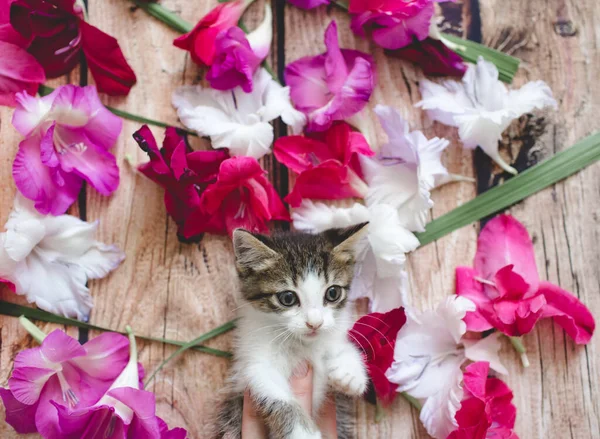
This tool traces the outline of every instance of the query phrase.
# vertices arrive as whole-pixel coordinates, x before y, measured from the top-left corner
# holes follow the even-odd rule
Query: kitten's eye
[[[325,300],[329,302],[335,302],[339,300],[342,295],[342,288],[339,286],[335,285],[328,288],[325,294]]]
[[[295,292],[289,291],[285,291],[277,294],[278,301],[285,307],[289,307],[293,306],[298,303],[298,297]]]

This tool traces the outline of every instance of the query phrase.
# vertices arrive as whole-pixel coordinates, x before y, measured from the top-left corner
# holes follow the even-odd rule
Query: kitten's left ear
[[[361,245],[366,237],[368,229],[368,222],[364,222],[344,229],[333,229],[325,231],[324,234],[334,245],[333,253],[345,260],[349,262],[354,259],[357,253],[359,253],[362,247]]]

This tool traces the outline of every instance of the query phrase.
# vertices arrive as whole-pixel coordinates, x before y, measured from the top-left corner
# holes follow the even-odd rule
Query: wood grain
[[[147,160],[130,136],[140,125],[127,120],[114,151],[121,169],[121,185],[113,197],[106,198],[87,188],[84,205],[87,220],[101,220],[98,239],[123,247],[128,257],[121,267],[104,280],[89,282],[96,303],[90,322],[119,330],[130,324],[138,334],[187,341],[234,317],[236,286],[230,243],[225,237],[206,236],[197,244],[182,244],[177,240],[175,223],[166,215],[160,189],[126,164],[126,153],[139,162]],[[598,128],[600,52],[597,27],[600,11],[595,0],[533,0],[525,3],[515,0],[468,0],[442,5],[442,26],[457,33],[514,52],[524,63],[514,85],[541,78],[551,86],[559,103],[559,111],[545,113],[545,132],[532,147],[529,134],[542,124],[538,115],[512,125],[505,140],[507,157],[514,157],[524,168],[567,147]],[[341,47],[355,48],[375,55],[379,81],[371,104],[362,116],[378,144],[385,139],[371,109],[378,103],[398,108],[415,129],[423,129],[427,136],[444,136],[452,142],[443,159],[450,172],[478,177],[478,184],[455,183],[434,191],[433,219],[449,211],[505,178],[485,157],[461,149],[455,130],[430,121],[412,105],[419,100],[418,81],[424,77],[416,66],[385,55],[382,50],[350,33],[347,13],[332,7],[306,12],[273,0],[276,42],[270,61],[280,73],[284,65],[302,56],[323,52],[323,31],[333,18],[339,23]],[[514,390],[518,414],[516,430],[521,438],[600,438],[600,393],[599,382],[600,343],[597,337],[586,347],[576,346],[560,328],[546,321],[524,338],[532,365],[525,370],[507,343],[501,354],[510,372],[507,382]],[[511,212],[532,232],[540,276],[577,294],[597,317],[600,313],[600,226],[600,167],[599,163],[511,208]],[[139,81],[127,98],[103,98],[106,104],[169,123],[178,123],[169,99],[176,86],[201,82],[202,74],[185,53],[171,45],[178,34],[124,0],[89,0],[89,21],[117,38]],[[149,389],[157,393],[157,412],[172,426],[186,427],[191,439],[205,438],[216,395],[227,373],[228,361],[189,351],[159,373]],[[470,264],[474,255],[479,225],[473,224],[420,249],[410,256],[411,297],[417,308],[429,308],[454,291],[454,270],[457,265]],[[357,403],[357,438],[427,438],[416,413],[399,397],[382,421],[376,423],[373,405]],[[11,109],[1,108],[0,119],[0,220],[5,222],[16,190],[9,173],[20,138],[10,123]],[[17,352],[33,343],[13,318],[0,317],[0,384],[5,384]],[[213,1],[162,0],[162,4],[194,23],[215,5]],[[140,359],[149,373],[175,349],[155,343],[140,343]],[[272,157],[263,162],[278,190],[284,195],[293,181]],[[250,29],[262,18],[263,1],[257,1],[244,19]],[[0,421],[0,437],[11,439],[17,437],[10,427]],[[229,349],[229,335],[208,345]],[[0,298],[24,303],[3,289]],[[79,83],[78,74],[61,80]],[[152,129],[159,140],[164,130]]]

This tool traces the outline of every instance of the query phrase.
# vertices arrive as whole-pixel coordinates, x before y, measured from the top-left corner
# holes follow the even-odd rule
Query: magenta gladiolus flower
[[[340,121],[323,133],[316,133],[310,137],[296,136],[288,136],[277,139],[274,145],[274,153],[277,159],[298,175],[293,189],[285,200],[293,207],[298,207],[304,199],[325,199],[330,200],[356,197],[361,198],[365,196],[368,188],[363,179],[363,175],[359,156],[372,156],[374,153],[361,133],[352,131],[349,125]]]
[[[539,319],[550,317],[558,324],[579,344],[588,343],[595,329],[595,321],[586,306],[573,295],[557,286],[545,281],[540,281],[533,250],[533,245],[525,227],[510,215],[501,215],[491,220],[480,233],[474,267],[458,267],[456,271],[456,293],[473,301],[477,307],[475,311],[467,313],[465,321],[469,330],[480,332],[494,328],[510,336],[519,336],[530,332]]]
[[[17,355],[12,375],[8,382],[10,389],[0,389],[0,394],[6,408],[7,416],[6,421],[19,432],[38,432],[45,438],[63,438],[58,434],[60,430],[58,412],[54,407],[56,403],[72,407],[84,407],[96,403],[109,388],[126,366],[128,359],[128,341],[126,337],[113,333],[104,333],[81,346],[77,341],[60,330],[55,330],[44,339],[40,347],[24,350]]]
[[[374,64],[371,56],[359,51],[339,48],[336,24],[334,20],[328,27],[325,33],[325,44],[328,51],[318,56],[302,58],[289,64],[285,70],[285,81],[290,87],[290,97],[295,107],[306,114],[308,119],[307,131],[323,131],[330,127],[334,121],[346,119],[360,111],[367,103],[373,91],[375,84]]]
[[[431,20],[434,12],[433,0],[409,0],[405,1],[391,0],[349,0],[349,11],[353,16],[351,27],[354,32],[364,37],[367,30],[371,32],[373,40],[382,47],[388,49],[399,49],[412,43],[414,38],[421,40],[425,39],[429,34]]]
[[[446,439],[520,439],[513,431],[516,418],[516,407],[512,404],[513,394],[510,388],[501,380],[497,378],[487,378],[490,367],[489,362],[480,361],[467,366],[464,375],[464,388],[466,396],[461,402],[461,408],[456,414],[455,419],[459,427],[449,435]]]
[[[17,95],[17,105],[12,122],[16,129],[26,137],[20,144],[13,166],[13,175],[18,189],[25,197],[35,201],[35,207],[40,213],[58,215],[64,213],[76,199],[84,179],[101,194],[108,195],[115,191],[119,183],[119,172],[115,158],[108,150],[114,145],[122,127],[122,120],[103,107],[93,86],[81,87],[67,85],[59,88],[46,97],[35,98],[23,93]]]
[[[229,90],[239,86],[247,93],[251,92],[253,87],[252,79],[255,72],[262,60],[254,53],[243,31],[237,27],[231,27],[229,30],[221,32],[217,37],[215,43],[216,54],[212,65],[207,73],[206,78],[209,82],[212,88],[219,90]]]
[[[216,40],[218,35],[223,31],[236,26],[245,8],[241,0],[236,0],[229,2],[221,3],[212,10],[204,17],[197,24],[192,31],[174,40],[173,45],[184,50],[189,51],[192,59],[197,64],[203,66],[212,66],[217,50]]]
[[[136,81],[135,74],[125,59],[116,39],[84,21],[84,11],[75,0],[14,0],[10,7],[10,24],[26,42],[27,51],[36,58],[43,67],[48,77],[58,77],[71,71],[79,62],[79,54],[83,51],[90,70],[96,82],[99,91],[112,95],[127,95]]]
[[[31,95],[35,95],[40,84],[44,82],[46,78],[42,67],[33,56],[19,46],[6,42],[0,40],[0,105],[12,106],[16,106],[16,94],[23,91]]]

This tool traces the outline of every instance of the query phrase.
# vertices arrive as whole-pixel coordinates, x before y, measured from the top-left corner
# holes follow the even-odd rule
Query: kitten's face
[[[335,329],[345,317],[343,311],[347,304],[347,297],[354,271],[355,249],[364,229],[363,224],[349,229],[327,231],[317,235],[298,233],[290,233],[269,237],[254,235],[242,230],[236,230],[234,234],[234,246],[236,254],[236,262],[243,296],[256,309],[266,314],[265,325],[274,325],[285,329],[295,336],[309,340]]]

